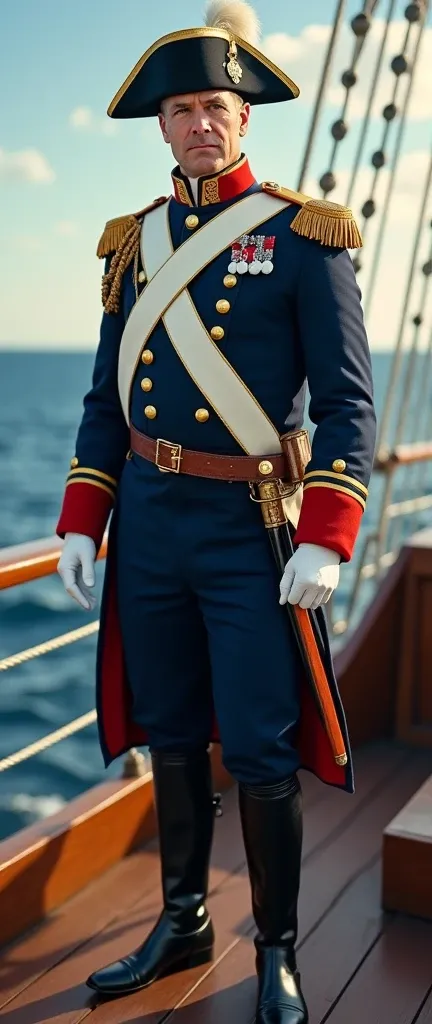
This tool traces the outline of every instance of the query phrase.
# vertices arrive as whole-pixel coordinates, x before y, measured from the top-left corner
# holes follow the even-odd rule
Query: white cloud
[[[305,28],[297,38],[284,33],[269,34],[263,41],[262,48],[273,61],[280,66],[297,82],[301,91],[299,101],[311,104],[314,100],[332,27],[325,25],[313,25]],[[373,77],[377,57],[382,41],[385,23],[382,19],[374,18],[357,68],[358,78],[357,84],[350,91],[347,120],[351,121],[363,117],[366,99]],[[429,120],[432,115],[432,27],[425,28],[410,103],[410,120]],[[403,18],[391,24],[386,45],[380,78],[375,91],[372,112],[373,118],[381,118],[383,107],[391,101],[396,76],[390,69],[391,59],[402,52],[407,23]],[[344,99],[345,91],[340,84],[341,73],[349,66],[354,37],[349,26],[345,24],[340,34],[332,67],[331,84],[326,99],[326,105],[340,110]],[[400,108],[408,83],[408,75],[402,75],[397,100]],[[414,27],[407,56],[413,55],[418,28]]]
[[[106,117],[100,117],[93,112],[90,107],[82,106],[77,106],[71,113],[69,117],[69,123],[74,129],[88,131],[92,133],[99,133],[110,137],[118,133],[118,125],[114,123]]]
[[[58,222],[54,226],[54,230],[57,235],[64,237],[75,237],[79,232],[79,227],[77,223],[72,221],[67,220],[63,220]]]
[[[0,148],[0,180],[13,181],[22,181],[38,183],[52,183],[56,176],[46,157],[39,151],[35,149],[27,149],[19,151],[9,152]]]
[[[91,109],[87,107],[77,107],[71,112],[69,120],[71,125],[76,128],[86,128],[92,126],[93,115]]]

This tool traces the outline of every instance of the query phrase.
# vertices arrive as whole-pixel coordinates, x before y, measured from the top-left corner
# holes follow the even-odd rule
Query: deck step
[[[386,828],[383,835],[382,892],[382,904],[384,909],[390,911],[398,911],[432,920],[432,774]]]

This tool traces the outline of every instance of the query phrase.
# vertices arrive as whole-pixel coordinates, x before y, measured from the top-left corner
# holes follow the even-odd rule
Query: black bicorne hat
[[[160,112],[162,100],[170,96],[210,90],[227,90],[237,93],[244,101],[253,104],[265,104],[293,99],[299,95],[299,88],[290,78],[251,43],[230,29],[229,22],[229,6],[247,8],[247,4],[229,0],[213,0],[212,9],[219,8],[218,14],[227,12],[227,17],[215,17],[221,28],[212,25],[176,31],[161,37],[143,55],[122,85],[108,108],[108,115],[114,118],[141,118],[155,116]],[[228,27],[223,26],[224,20]]]

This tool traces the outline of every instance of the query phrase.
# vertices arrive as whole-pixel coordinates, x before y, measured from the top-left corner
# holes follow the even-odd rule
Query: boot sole
[[[177,973],[200,966],[213,961],[214,957],[214,947],[190,955],[174,962],[162,971],[156,973],[152,978],[141,984],[134,985],[121,990],[115,989],[102,988],[94,984],[89,980],[86,981],[87,986],[101,996],[107,996],[113,998],[119,998],[147,988],[156,981]]]

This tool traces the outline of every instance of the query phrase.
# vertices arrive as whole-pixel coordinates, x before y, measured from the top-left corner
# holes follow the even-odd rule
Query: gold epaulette
[[[108,221],[97,246],[97,258],[104,258],[117,250],[120,246],[126,234],[137,222],[137,215],[124,215]]]
[[[168,197],[161,196],[137,213],[121,216],[108,221],[97,247],[97,256],[102,259],[114,253],[108,272],[102,277],[102,303],[107,313],[118,313],[120,306],[120,295],[123,275],[133,259],[138,256],[140,244],[141,225],[143,217],[154,208],[167,201]]]
[[[299,235],[318,241],[324,245],[350,249],[356,249],[361,248],[363,243],[361,233],[350,208],[325,200],[315,199],[302,193],[296,192],[273,182],[263,182],[262,187],[265,192],[284,198],[287,202],[300,205],[301,208],[291,223],[291,229]]]
[[[98,258],[104,258],[118,250],[131,228],[135,228],[142,217],[156,206],[167,200],[167,197],[161,196],[152,203],[136,213],[124,215],[107,221],[106,225],[98,244],[97,249],[97,254]]]

